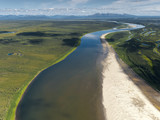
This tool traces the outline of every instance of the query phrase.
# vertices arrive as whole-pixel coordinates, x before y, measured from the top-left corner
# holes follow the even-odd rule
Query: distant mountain
[[[87,16],[90,18],[132,18],[137,16],[126,14],[113,14],[111,13],[103,14],[98,13],[93,15]]]
[[[37,20],[50,19],[50,17],[44,15],[42,16],[39,15],[35,16],[31,15],[32,16],[26,15],[0,15],[0,20]]]
[[[138,16],[131,15],[127,14],[113,14],[111,13],[103,14],[98,13],[96,14],[85,16],[75,16],[71,15],[73,16],[61,15],[50,16],[40,15],[34,15],[36,16],[32,15],[0,15],[0,20],[45,20],[60,19],[107,19],[122,18],[137,18]]]

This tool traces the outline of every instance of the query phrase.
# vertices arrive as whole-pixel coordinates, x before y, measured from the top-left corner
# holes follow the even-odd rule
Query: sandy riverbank
[[[134,28],[137,26],[133,24],[129,24],[129,27]]]
[[[104,64],[103,77],[103,103],[107,120],[160,120],[160,113],[152,104],[142,92],[134,83],[131,79],[123,70],[119,64],[116,58],[116,55],[114,51],[110,45],[106,42],[107,43],[103,43],[103,47],[108,47],[108,55],[106,59],[103,64]],[[100,37],[104,40],[107,34],[105,34]]]

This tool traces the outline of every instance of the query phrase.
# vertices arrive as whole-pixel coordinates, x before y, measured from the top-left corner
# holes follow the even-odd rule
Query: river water
[[[104,120],[105,118],[103,110],[102,99],[102,71],[103,67],[101,63],[107,55],[107,51],[108,50],[104,51],[99,37],[103,34],[111,32],[121,31],[141,28],[144,26],[138,25],[135,26],[137,27],[125,29],[113,29],[86,34],[86,35],[82,37],[81,41],[81,45],[71,54],[64,60],[55,65],[52,66],[40,73],[33,81],[27,89],[21,101],[18,106],[16,113],[16,120]]]

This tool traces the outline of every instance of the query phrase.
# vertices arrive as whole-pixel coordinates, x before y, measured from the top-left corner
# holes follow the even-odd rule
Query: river
[[[24,95],[18,106],[16,113],[16,120],[104,120],[105,118],[103,110],[102,99],[102,69],[103,67],[101,63],[107,55],[107,48],[104,52],[100,39],[100,36],[105,33],[121,31],[141,28],[144,26],[138,25],[133,28],[119,29],[113,29],[101,31],[96,32],[87,34],[82,37],[80,46],[71,54],[64,60],[55,65],[54,65],[43,71],[37,76],[29,86],[24,94]]]

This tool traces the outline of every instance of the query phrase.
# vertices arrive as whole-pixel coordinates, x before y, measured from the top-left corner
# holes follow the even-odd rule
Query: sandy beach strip
[[[160,113],[152,104],[142,92],[133,82],[131,78],[125,73],[119,64],[116,58],[116,54],[112,48],[107,42],[103,42],[103,47],[109,48],[108,49],[108,53],[107,57],[104,62],[103,77],[103,103],[107,120],[160,120]],[[105,36],[110,33],[108,33],[101,36],[101,40],[105,40]]]
[[[129,27],[134,28],[137,26],[133,24],[129,24]]]

